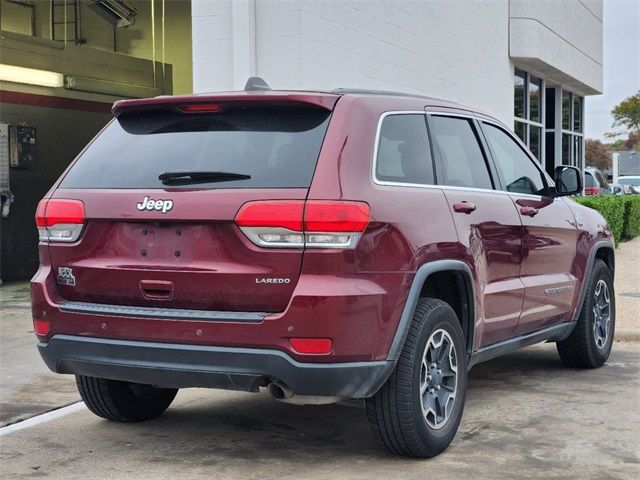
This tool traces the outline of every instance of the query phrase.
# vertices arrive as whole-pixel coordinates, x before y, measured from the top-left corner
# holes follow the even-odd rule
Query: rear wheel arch
[[[459,260],[438,260],[422,265],[416,272],[394,337],[386,359],[394,362],[398,360],[411,324],[414,312],[420,298],[435,298],[443,300],[451,306],[458,317],[464,334],[467,353],[472,351],[475,319],[475,307],[473,283],[471,270],[467,264]]]

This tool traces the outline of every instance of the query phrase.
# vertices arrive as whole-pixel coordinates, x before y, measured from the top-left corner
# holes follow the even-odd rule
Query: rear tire
[[[117,422],[138,422],[158,417],[170,406],[177,393],[177,389],[158,388],[153,386],[84,376],[76,376],[76,384],[83,401],[91,412],[100,417]]]
[[[446,449],[454,438],[462,417],[467,385],[467,359],[463,333],[457,316],[448,304],[438,299],[427,298],[419,300],[407,338],[396,367],[389,379],[374,396],[366,400],[367,415],[373,435],[392,452],[398,455],[422,458],[433,457]]]
[[[588,282],[586,294],[576,326],[568,338],[557,343],[557,349],[560,357],[564,364],[570,367],[581,368],[596,368],[602,366],[609,356],[612,348],[615,326],[615,297],[611,272],[605,263],[600,259],[596,259]]]

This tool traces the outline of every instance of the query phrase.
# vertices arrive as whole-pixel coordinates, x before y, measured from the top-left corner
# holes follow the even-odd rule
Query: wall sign
[[[36,131],[35,127],[22,126],[18,125],[11,125],[9,128],[9,144],[10,166],[13,168],[34,168],[36,159]]]

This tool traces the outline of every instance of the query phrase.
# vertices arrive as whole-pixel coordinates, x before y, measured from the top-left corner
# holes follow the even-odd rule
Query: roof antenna
[[[271,90],[268,84],[261,77],[253,76],[247,80],[244,89],[246,91],[260,91]]]

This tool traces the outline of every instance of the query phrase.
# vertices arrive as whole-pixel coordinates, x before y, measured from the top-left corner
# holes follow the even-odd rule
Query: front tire
[[[612,348],[615,326],[615,296],[611,271],[602,260],[596,259],[588,282],[586,294],[576,326],[568,338],[557,343],[557,349],[561,359],[566,366],[579,368],[596,368],[602,366],[609,356]]]
[[[462,417],[467,385],[467,360],[463,333],[457,316],[448,304],[438,299],[424,298],[418,303],[409,332],[395,370],[380,390],[372,397],[366,400],[367,415],[373,435],[392,452],[399,455],[423,458],[433,457],[446,449],[454,438]]]
[[[169,407],[177,393],[177,389],[158,388],[153,386],[106,379],[82,376],[76,376],[76,384],[82,399],[89,410],[99,417],[118,422],[138,422],[158,417]]]

